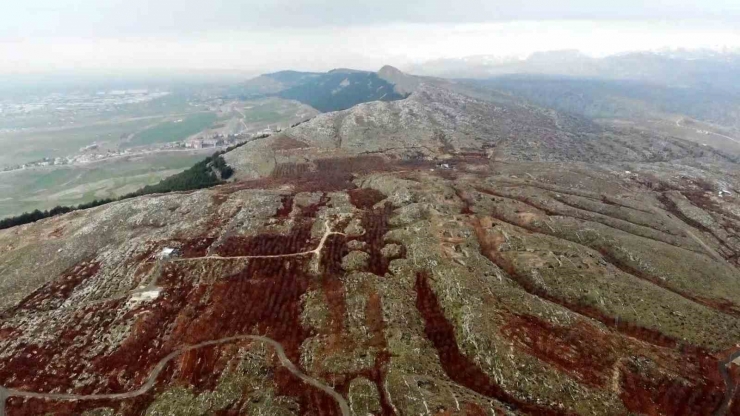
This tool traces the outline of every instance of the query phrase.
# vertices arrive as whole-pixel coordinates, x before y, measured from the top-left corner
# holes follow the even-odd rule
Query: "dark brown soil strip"
[[[287,195],[283,196],[281,200],[282,206],[276,211],[275,218],[288,218],[293,209],[293,195]]]
[[[456,196],[463,202],[463,207],[461,210],[461,214],[466,215],[470,215],[474,214],[473,210],[472,209],[472,203],[471,203],[469,198],[466,197],[463,193],[463,191],[456,187],[454,188]]]
[[[571,326],[556,326],[531,315],[514,315],[501,329],[501,333],[518,344],[519,348],[547,363],[552,365],[561,371],[572,376],[584,384],[601,389],[606,386],[612,375],[612,369],[617,359],[614,352],[618,344],[619,337],[611,334],[605,334],[597,330],[593,325],[582,323]]]
[[[701,231],[711,234],[712,232],[711,230],[699,222],[685,215],[678,207],[676,203],[662,193],[657,198],[665,207],[667,211],[671,213],[688,225]]]
[[[361,220],[361,224],[365,232],[358,240],[365,242],[367,245],[367,251],[370,255],[368,266],[368,271],[381,277],[386,275],[391,260],[382,255],[381,251],[385,244],[384,238],[389,229],[389,220],[393,210],[393,206],[387,201],[384,206],[370,210],[366,210],[363,214]]]
[[[714,380],[698,379],[687,380],[670,375],[670,371],[655,371],[649,368],[644,368],[631,361],[624,364],[620,372],[620,397],[628,410],[636,414],[651,415],[710,416],[720,407],[724,397],[724,385],[720,382]]]
[[[425,322],[425,334],[437,351],[442,366],[448,376],[455,382],[471,390],[488,397],[501,401],[516,410],[533,415],[543,415],[548,416],[567,415],[568,413],[539,405],[525,402],[508,393],[497,384],[470,359],[461,352],[456,341],[454,328],[446,318],[442,309],[425,273],[419,272],[417,276],[415,288],[417,296],[416,306]]]
[[[369,188],[359,188],[348,191],[350,201],[357,209],[371,209],[374,205],[383,200],[386,199],[386,195],[379,191]]]
[[[256,236],[250,237],[233,236],[226,239],[216,250],[216,254],[224,257],[247,256],[284,255],[310,251],[315,247],[316,243],[312,241],[311,234],[311,230],[313,221],[295,225],[289,234],[261,234]]]

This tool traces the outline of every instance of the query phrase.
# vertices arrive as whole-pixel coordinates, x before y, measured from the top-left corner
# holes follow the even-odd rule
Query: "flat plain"
[[[97,199],[114,198],[135,191],[144,186],[154,184],[167,177],[186,169],[210,154],[212,150],[203,151],[178,151],[158,153],[133,157],[126,157],[79,166],[37,168],[0,173],[0,218],[38,209],[44,210],[59,206],[77,205]]]

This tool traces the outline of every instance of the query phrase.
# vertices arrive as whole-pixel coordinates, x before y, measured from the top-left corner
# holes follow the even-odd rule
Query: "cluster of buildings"
[[[229,146],[237,144],[241,142],[245,139],[272,134],[282,130],[278,128],[275,130],[269,128],[253,133],[226,134],[220,133],[216,133],[205,136],[198,136],[187,140],[183,143],[179,142],[173,144],[177,146],[193,149],[198,149],[216,147]]]
[[[209,137],[198,137],[190,139],[184,142],[184,147],[187,148],[197,149],[213,147],[218,147],[230,144],[230,139],[233,139],[231,145],[237,142],[235,135],[228,136],[221,134],[215,134]]]
[[[70,165],[81,165],[118,157],[143,155],[158,151],[192,149],[214,148],[230,146],[242,143],[246,139],[259,136],[262,132],[255,134],[233,134],[229,135],[217,134],[210,137],[192,139],[185,142],[174,142],[162,144],[155,148],[137,149],[108,150],[104,153],[93,153],[89,151],[97,150],[99,146],[96,144],[86,146],[80,149],[80,154],[62,157],[47,157],[39,160],[17,165],[4,167],[1,171],[11,171],[39,167]]]
[[[109,151],[105,153],[90,153],[61,157],[46,157],[42,159],[18,165],[4,167],[1,171],[12,171],[40,167],[74,165],[79,165],[91,163],[117,157],[147,153],[148,152],[139,151],[121,150],[119,151]]]

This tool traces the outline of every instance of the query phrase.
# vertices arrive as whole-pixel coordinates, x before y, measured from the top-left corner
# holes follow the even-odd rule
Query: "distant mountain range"
[[[740,92],[740,51],[682,50],[625,53],[601,58],[594,58],[574,50],[536,52],[524,60],[483,56],[479,56],[456,59],[445,59],[427,62],[407,68],[407,72],[422,75],[452,78],[488,78],[501,75],[522,74],[550,75],[638,81],[676,87],[700,87],[706,89]]]
[[[564,112],[600,119],[641,120],[677,120],[684,116],[732,129],[740,129],[740,51],[686,50],[671,50],[627,53],[600,58],[594,58],[573,50],[534,53],[526,59],[488,56],[481,56],[433,61],[411,67],[410,71],[416,74],[455,79],[458,84],[481,91],[491,91]]]
[[[729,89],[704,89],[697,86],[675,87],[639,81],[525,74],[500,76],[481,80],[466,80],[462,83],[481,89],[485,89],[507,94],[540,106],[556,109],[563,112],[582,115],[594,119],[624,119],[632,120],[663,119],[676,120],[683,116],[735,129],[740,128],[740,94]]]

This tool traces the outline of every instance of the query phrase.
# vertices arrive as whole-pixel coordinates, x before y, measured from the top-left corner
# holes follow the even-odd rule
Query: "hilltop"
[[[379,73],[340,68],[324,73],[289,71],[282,71],[263,75],[248,81],[244,85],[245,91],[252,94],[265,95],[272,95],[301,102],[323,112],[328,112],[346,109],[358,104],[373,101],[392,101],[404,98],[408,93],[405,89],[395,90],[393,81],[386,79]]]

